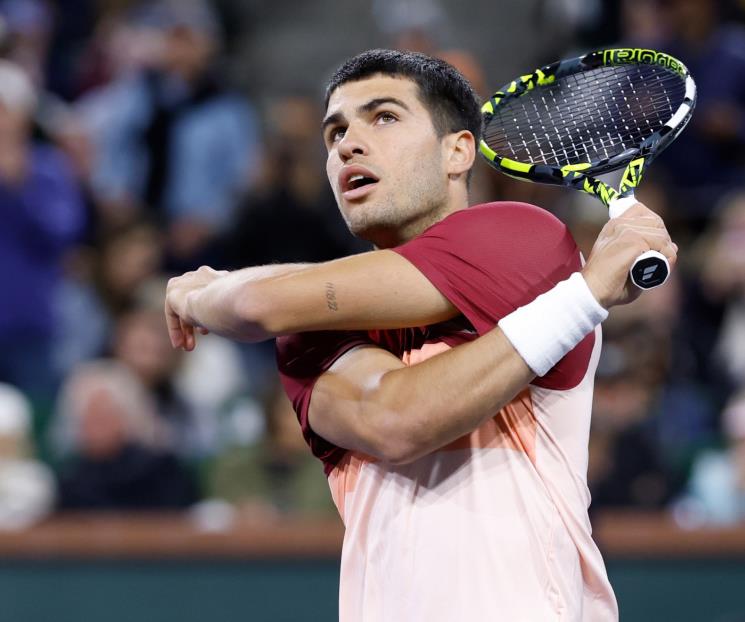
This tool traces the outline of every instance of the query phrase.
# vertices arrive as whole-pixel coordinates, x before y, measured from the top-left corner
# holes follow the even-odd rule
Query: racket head
[[[536,182],[577,186],[581,177],[606,173],[640,160],[646,165],[675,139],[690,120],[696,102],[696,85],[690,73],[682,62],[663,52],[637,48],[617,48],[591,52],[581,57],[560,61],[536,70],[505,85],[482,105],[484,127],[479,146],[480,152],[493,167],[510,176]]]

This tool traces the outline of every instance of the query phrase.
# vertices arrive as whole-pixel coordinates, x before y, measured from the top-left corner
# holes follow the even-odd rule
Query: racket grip
[[[630,280],[639,288],[645,290],[652,289],[661,285],[666,281],[670,273],[670,268],[666,257],[657,251],[650,250],[643,253],[636,259],[629,272]],[[633,194],[610,201],[609,212],[611,219],[620,216],[637,202]]]

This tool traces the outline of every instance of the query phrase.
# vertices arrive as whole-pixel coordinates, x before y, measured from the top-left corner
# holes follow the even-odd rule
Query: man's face
[[[381,247],[390,247],[413,237],[438,219],[441,212],[447,208],[448,175],[445,166],[442,140],[437,136],[430,114],[419,99],[417,85],[409,79],[378,75],[370,78],[343,84],[332,93],[324,121],[323,136],[328,152],[327,175],[343,217],[352,233]]]

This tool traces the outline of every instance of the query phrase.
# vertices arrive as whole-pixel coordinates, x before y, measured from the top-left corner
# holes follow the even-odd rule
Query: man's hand
[[[664,255],[672,268],[676,263],[678,246],[672,242],[661,218],[642,204],[638,202],[621,216],[610,220],[601,230],[582,273],[591,291],[600,304],[607,309],[617,305],[626,304],[638,298],[641,292],[629,279],[629,270],[638,256],[649,250],[658,251]]]
[[[206,266],[202,266],[196,271],[188,272],[181,276],[170,279],[167,286],[165,304],[165,314],[171,343],[174,348],[182,348],[187,351],[193,350],[196,344],[194,328],[199,329],[200,333],[205,334],[209,331],[198,325],[190,314],[189,310],[190,300],[203,289],[214,281],[227,275],[228,271],[218,271]]]

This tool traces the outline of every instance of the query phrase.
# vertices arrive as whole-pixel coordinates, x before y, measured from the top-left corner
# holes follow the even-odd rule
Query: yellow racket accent
[[[502,158],[499,163],[501,167],[510,171],[521,173],[528,173],[533,165],[521,163],[507,158]]]
[[[561,169],[563,176],[565,177],[572,172],[579,172],[587,169],[591,167],[591,163],[579,163],[577,164],[571,164],[563,166]]]

